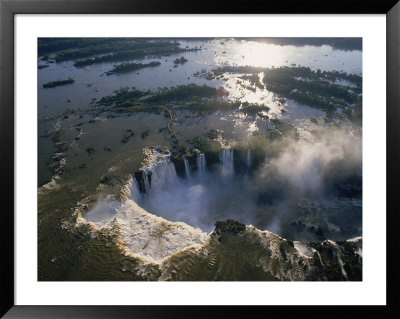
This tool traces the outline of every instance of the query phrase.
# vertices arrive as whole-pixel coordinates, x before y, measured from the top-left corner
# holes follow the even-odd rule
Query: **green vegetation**
[[[207,152],[218,152],[221,150],[221,146],[219,142],[211,140],[206,139],[201,137],[196,137],[191,140],[188,140],[188,143],[192,145],[196,148],[202,152],[206,153]]]
[[[150,131],[152,130],[148,129],[144,131],[141,133],[141,138],[143,139],[149,136],[150,135]]]
[[[88,147],[85,149],[89,156],[95,152],[95,149],[91,146],[89,147]]]
[[[134,105],[138,98],[148,95],[152,92],[150,91],[143,91],[139,90],[134,87],[130,88],[126,87],[118,90],[115,90],[113,95],[105,96],[100,99],[97,103],[97,105],[104,106],[124,107],[128,107]]]
[[[246,89],[254,92],[258,86],[261,89],[265,88],[272,92],[277,93],[286,98],[292,99],[298,102],[327,112],[329,118],[338,108],[343,109],[347,118],[357,124],[361,125],[362,117],[362,76],[355,74],[349,74],[345,72],[313,70],[307,67],[292,67],[266,68],[246,66],[222,66],[211,71],[203,70],[194,75],[208,79],[223,79],[225,73],[236,74],[243,74],[239,79],[250,81],[251,86],[248,86],[239,81],[237,82]],[[258,74],[264,72],[263,84],[260,82]]]
[[[133,50],[141,50],[150,48],[161,47],[171,44],[166,41],[155,42],[151,42],[144,39],[139,40],[137,39],[134,40],[130,39],[123,39],[115,42],[115,39],[111,39],[111,41],[107,41],[96,45],[90,45],[77,49],[68,50],[60,52],[56,54],[55,59],[58,62],[69,60],[75,60],[107,53],[113,53],[126,51]]]
[[[186,104],[180,104],[177,108],[194,110],[198,111],[203,110],[211,111],[216,110],[230,110],[238,107],[239,103],[225,102],[219,101],[214,99],[209,101],[202,99],[216,97],[216,88],[203,85],[202,87],[195,84],[189,84],[168,88],[161,88],[156,91],[145,90],[143,91],[139,90],[134,87],[130,88],[128,87],[115,90],[112,95],[102,97],[96,104],[98,106],[111,106],[115,108],[126,109],[130,108],[131,110],[152,111],[159,110],[160,104],[174,101],[185,102],[189,102]]]
[[[134,136],[134,131],[130,129],[127,129],[124,135],[122,141],[121,139],[121,143],[125,144],[126,143],[129,141],[130,137]]]
[[[57,147],[57,153],[65,153],[67,151],[68,147],[67,143],[63,142],[61,144],[60,142],[58,146]]]
[[[215,224],[214,234],[219,235],[227,234],[236,235],[241,233],[246,229],[246,225],[242,224],[235,220],[229,219],[225,220],[227,221],[217,221]]]
[[[182,65],[187,62],[189,61],[182,56],[181,58],[178,58],[173,61],[174,64],[179,65],[177,64],[182,64]]]
[[[340,108],[343,112],[338,115],[361,125],[362,111],[361,84],[361,76],[337,72],[329,72],[313,71],[309,68],[299,67],[287,67],[267,69],[249,67],[247,66],[234,68],[225,66],[213,71],[218,72],[229,70],[235,72],[263,71],[265,75],[263,80],[267,89],[282,96],[281,98],[289,98],[306,105],[326,111],[325,123],[334,123],[335,111]],[[141,111],[158,112],[162,103],[168,105],[171,109],[201,112],[228,111],[239,109],[240,112],[250,116],[257,116],[263,119],[269,119],[268,113],[270,109],[265,105],[251,104],[246,102],[241,105],[239,101],[224,101],[217,99],[219,89],[205,85],[200,86],[192,83],[168,88],[159,88],[154,91],[142,91],[135,88],[124,88],[114,91],[114,94],[101,98],[95,105],[100,106],[112,106],[116,112],[137,112]],[[289,135],[296,138],[298,134],[294,128],[287,123],[279,125],[277,132],[270,132],[272,136]],[[259,79],[258,73],[249,72],[253,75],[245,75],[240,78],[253,82],[256,86]],[[340,79],[353,83],[353,87],[335,84],[331,82]],[[145,64],[121,64],[133,68],[144,67]],[[316,119],[311,119],[314,123]]]
[[[239,111],[247,115],[256,116],[256,115],[262,118],[267,118],[269,117],[265,115],[261,112],[267,112],[271,109],[265,105],[251,104],[247,102],[243,102],[245,103],[242,103],[242,106]]]
[[[209,139],[205,137],[196,137],[194,138],[185,142],[190,145],[192,146],[194,152],[198,152],[195,150],[197,150],[205,154],[207,161],[208,165],[211,165],[213,163],[217,163],[219,160],[219,153],[221,149],[221,145],[218,141]]]
[[[264,86],[260,81],[259,75],[256,73],[255,73],[251,75],[244,75],[238,78],[250,81],[250,84],[253,86],[255,86],[261,89],[264,89]]]
[[[197,48],[191,49],[183,49],[179,47],[179,43],[165,43],[165,46],[152,46],[145,48],[136,49],[124,51],[113,52],[109,54],[102,55],[93,57],[87,59],[77,60],[74,64],[74,66],[79,67],[89,66],[90,65],[108,62],[114,62],[125,61],[134,59],[143,58],[147,56],[158,56],[156,57],[164,56],[168,56],[172,54],[175,54],[188,51],[193,51],[198,50]]]
[[[362,76],[355,74],[348,74],[344,72],[332,71],[324,71],[318,70],[314,71],[307,67],[292,67],[266,68],[246,66],[222,66],[211,71],[203,70],[194,75],[208,79],[222,79],[225,73],[236,74],[245,73],[240,79],[250,81],[252,86],[247,86],[238,81],[243,87],[251,91],[255,91],[255,87],[264,88],[264,84],[269,91],[282,95],[283,97],[292,99],[300,103],[332,113],[339,108],[345,108],[349,106],[356,105],[349,119],[357,123],[361,123],[361,110]],[[263,84],[260,82],[258,74],[264,72]],[[344,81],[349,82],[351,86],[339,84]]]
[[[237,109],[240,106],[240,102],[234,102],[215,100],[217,99],[211,99],[213,100],[205,101],[198,101],[191,103],[186,103],[178,106],[177,109],[183,109],[192,111],[203,112],[225,111],[229,111]]]
[[[197,72],[193,75],[197,77],[202,77],[208,80],[217,79],[223,79],[225,73],[236,74],[256,74],[262,72],[264,72],[265,68],[256,67],[248,66],[222,66],[209,71],[207,69],[203,69],[201,72]],[[251,78],[252,80],[256,80],[255,77],[245,75],[242,79],[248,80]]]
[[[160,113],[161,109],[167,105],[172,109],[179,110],[188,110],[194,112],[203,112],[230,111],[239,109],[241,103],[238,101],[222,101],[216,98],[218,89],[204,85],[200,86],[195,84],[189,84],[168,88],[160,88],[156,91],[146,90],[145,91],[139,90],[134,87],[130,88],[128,87],[115,90],[112,95],[102,97],[93,107],[100,106],[112,107],[113,111],[121,113],[132,112],[153,112]],[[267,117],[260,113],[268,110],[267,106],[260,106],[258,110],[260,117]],[[246,111],[251,112],[250,108]]]
[[[66,79],[68,80],[59,80],[50,82],[43,84],[43,88],[52,88],[57,86],[61,86],[71,84],[75,82],[75,80],[71,78]]]
[[[279,138],[286,137],[294,139],[298,139],[299,135],[296,127],[288,123],[281,121],[278,119],[271,119],[271,121],[274,125],[274,128],[272,129],[270,133],[270,137],[275,138]]]
[[[362,77],[355,75],[348,75],[347,73],[331,72],[312,71],[310,68],[302,67],[290,68],[292,67],[282,67],[269,70],[265,72],[264,82],[267,89],[271,91],[292,99],[300,103],[321,109],[331,113],[339,107],[344,107],[350,104],[356,103],[360,98]],[[357,86],[353,88],[332,83],[339,79],[350,81]]]
[[[245,85],[245,84],[241,82],[237,83],[240,84],[242,88],[243,88],[250,91],[255,93],[256,91],[256,87]]]
[[[156,61],[154,61],[147,64],[137,63],[124,63],[117,65],[115,65],[113,69],[105,73],[108,75],[115,74],[126,73],[130,72],[149,67],[156,67],[161,65],[161,63]]]
[[[205,98],[209,98],[216,97],[217,92],[216,88],[204,85],[200,86],[195,84],[190,84],[186,85],[180,85],[175,87],[167,88],[163,88],[159,90],[149,97],[143,101],[152,103],[156,102],[177,101],[185,100],[189,100]]]
[[[264,82],[276,82],[280,84],[286,80],[293,82],[293,80],[302,81],[309,81],[311,82],[316,80],[328,82],[329,81],[334,82],[337,80],[346,80],[351,82],[358,86],[362,84],[362,77],[358,75],[354,74],[348,74],[344,72],[332,71],[328,71],[330,72],[318,70],[314,71],[307,67],[282,67],[278,68],[273,68],[263,70],[268,74],[265,74]]]
[[[133,40],[126,38],[38,38],[38,54],[41,56],[50,53],[68,49],[75,49],[75,50],[89,46],[103,46],[107,44],[115,42],[120,43],[124,41]]]
[[[206,69],[202,69],[202,70],[197,72],[192,75],[196,77],[201,77],[206,79],[207,80],[211,80],[215,78],[215,75],[211,72]]]
[[[167,126],[168,130],[172,137],[173,150],[174,149],[180,151],[182,151],[182,145],[179,138],[176,133],[174,129],[172,127],[173,116],[171,111],[165,106],[161,106],[166,112],[166,116],[170,117],[169,118],[169,121]]]
[[[38,41],[38,52],[39,56],[43,56],[43,60],[49,60],[49,57],[45,54],[56,53],[53,62],[60,62],[70,60],[76,60],[75,66],[79,67],[106,62],[111,62],[124,61],[137,58],[143,58],[147,56],[158,56],[169,55],[182,52],[200,50],[197,48],[190,49],[186,48],[180,48],[180,43],[174,40],[168,39],[160,41],[152,41],[151,39],[135,38],[40,38]]]
[[[362,124],[362,102],[360,99],[356,104],[353,110],[354,110],[351,117],[351,120],[357,124],[360,125]]]
[[[52,141],[55,143],[57,143],[61,142],[61,133],[60,131],[56,131],[52,137]]]
[[[218,138],[220,133],[217,131],[219,130],[209,129],[205,134],[206,137],[210,139],[216,139]]]

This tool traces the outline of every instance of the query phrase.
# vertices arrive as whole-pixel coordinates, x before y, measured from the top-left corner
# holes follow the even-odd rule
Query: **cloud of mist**
[[[159,185],[153,185],[149,192],[141,195],[140,205],[149,212],[173,222],[180,221],[208,232],[211,231],[216,221],[231,218],[246,224],[251,224],[261,229],[267,229],[289,239],[302,240],[318,240],[328,238],[332,239],[360,235],[362,218],[361,213],[361,199],[355,205],[353,199],[339,198],[338,185],[354,183],[354,175],[361,181],[361,137],[348,134],[341,129],[330,129],[317,134],[314,141],[290,141],[276,157],[268,157],[267,163],[261,163],[258,168],[246,174],[224,175],[221,165],[201,172],[191,172],[190,177],[182,178],[176,175],[175,170],[170,168],[160,172],[161,180]],[[114,205],[105,205],[105,211],[98,216],[110,217]],[[96,214],[97,208],[90,215]]]
[[[331,129],[318,135],[314,142],[306,141],[293,141],[281,152],[279,156],[270,160],[267,165],[261,168],[259,174],[258,182],[264,184],[269,181],[284,183],[290,192],[296,192],[300,194],[309,193],[314,193],[318,194],[333,183],[343,180],[355,174],[361,174],[362,147],[361,142],[361,137],[348,135],[343,130],[337,129]]]
[[[193,173],[190,178],[185,179],[177,177],[170,181],[167,188],[155,190],[143,195],[142,206],[148,211],[172,221],[180,221],[185,222],[193,226],[199,227],[206,231],[211,231],[216,221],[228,218],[234,218],[243,222],[248,222],[252,219],[252,214],[256,206],[254,189],[247,178],[239,177],[226,177],[213,174],[209,172],[203,172],[200,174]]]
[[[318,240],[325,237],[340,238],[339,232],[351,234],[360,230],[362,221],[361,206],[354,206],[351,201],[341,197],[340,189],[341,185],[349,185],[350,189],[357,188],[362,178],[362,145],[360,136],[350,135],[343,130],[335,128],[316,133],[315,141],[292,141],[285,147],[277,157],[271,159],[264,165],[259,168],[255,181],[260,191],[260,200],[268,206],[271,213],[270,221],[266,228],[283,236],[292,236],[297,239],[306,240]],[[312,229],[315,233],[310,233],[308,229]]]

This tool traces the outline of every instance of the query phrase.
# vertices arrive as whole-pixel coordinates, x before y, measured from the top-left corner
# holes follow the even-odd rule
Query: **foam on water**
[[[251,166],[251,152],[250,147],[247,151],[247,156],[246,160],[247,168],[249,169]]]
[[[206,170],[206,166],[207,166],[205,157],[204,153],[202,153],[198,155],[197,160],[197,169],[199,173],[205,172]]]
[[[131,175],[128,181],[128,182],[123,188],[121,192],[121,198],[124,199],[130,199],[137,203],[138,204],[140,204],[142,200],[142,196],[140,192],[140,188],[138,183],[135,177]]]
[[[219,156],[220,162],[222,166],[222,170],[221,172],[222,176],[232,176],[233,174],[234,169],[233,164],[233,149],[222,149],[220,152]]]
[[[151,189],[161,189],[165,188],[169,185],[175,183],[178,177],[176,171],[174,164],[170,161],[170,152],[163,152],[159,150],[153,149],[145,149],[144,151],[147,157],[144,165],[141,170],[144,172],[143,176],[147,176],[144,181],[147,193]]]
[[[122,243],[125,248],[125,252],[141,258],[148,262],[160,263],[163,259],[180,250],[193,245],[205,243],[207,237],[207,233],[181,222],[171,222],[149,213],[132,200],[128,199],[121,204],[117,201],[107,202],[103,202],[97,205],[84,216],[79,218],[78,223],[89,223],[96,229],[117,229]]]
[[[190,169],[188,160],[186,156],[183,156],[184,163],[186,176],[188,178],[190,178]]]

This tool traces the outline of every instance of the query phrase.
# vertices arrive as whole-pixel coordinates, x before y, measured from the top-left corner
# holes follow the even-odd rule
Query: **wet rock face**
[[[145,175],[144,171],[141,170],[134,173],[134,177],[135,177],[140,189],[140,192],[145,193],[146,191],[146,189],[144,181]]]
[[[198,155],[195,152],[195,154],[187,152],[185,155],[181,154],[182,153],[176,154],[173,155],[175,156],[171,156],[171,160],[175,167],[177,175],[182,178],[186,178],[187,176],[184,159],[183,155],[184,156],[186,156],[187,161],[190,172],[195,172],[197,169],[196,160]]]
[[[236,235],[242,232],[246,229],[245,225],[240,223],[237,221],[230,219],[225,220],[227,221],[217,221],[215,224],[214,234],[221,236],[228,233],[229,234]]]

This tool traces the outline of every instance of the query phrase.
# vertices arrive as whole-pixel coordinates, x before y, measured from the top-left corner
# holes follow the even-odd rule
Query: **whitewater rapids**
[[[77,223],[89,223],[96,230],[106,229],[112,231],[117,229],[117,233],[120,237],[121,243],[127,254],[144,259],[146,262],[159,263],[165,258],[185,248],[195,245],[200,245],[206,241],[208,234],[199,229],[193,227],[181,222],[171,222],[161,217],[156,216],[147,212],[131,199],[127,199],[121,205],[117,201],[101,203],[91,210],[84,217],[80,216]]]

